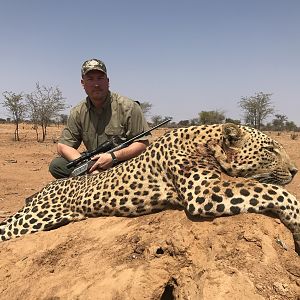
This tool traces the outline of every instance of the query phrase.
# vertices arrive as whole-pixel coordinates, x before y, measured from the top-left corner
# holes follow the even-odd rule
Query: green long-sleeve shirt
[[[128,139],[149,129],[149,127],[138,103],[128,98],[112,92],[109,93],[101,110],[96,109],[88,97],[73,108],[72,108],[67,122],[67,126],[63,129],[59,142],[77,149],[82,141],[88,151],[92,151],[105,141],[113,139],[116,144],[120,144],[124,138]],[[139,139],[140,140],[148,140],[147,136]]]

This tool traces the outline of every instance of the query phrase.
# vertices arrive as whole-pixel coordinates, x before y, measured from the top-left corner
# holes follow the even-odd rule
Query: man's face
[[[81,83],[84,88],[86,93],[90,98],[93,101],[104,101],[108,93],[109,85],[109,79],[108,79],[106,74],[100,71],[96,70],[92,70],[82,77]]]

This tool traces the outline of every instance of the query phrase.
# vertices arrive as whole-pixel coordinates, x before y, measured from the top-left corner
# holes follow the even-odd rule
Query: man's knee
[[[69,170],[66,166],[68,162],[67,160],[61,157],[57,157],[52,160],[49,165],[49,171],[53,177],[57,179],[69,177],[70,174],[72,170]]]

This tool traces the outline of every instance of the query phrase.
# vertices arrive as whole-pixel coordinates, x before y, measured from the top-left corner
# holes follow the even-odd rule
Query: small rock
[[[288,291],[288,286],[287,284],[283,284],[278,282],[275,282],[273,285],[274,290],[279,294],[283,296],[285,296]]]

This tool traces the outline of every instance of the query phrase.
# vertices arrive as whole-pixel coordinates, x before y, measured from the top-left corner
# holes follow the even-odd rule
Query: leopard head
[[[296,167],[291,161],[283,146],[265,134],[253,128],[228,123],[223,125],[222,131],[221,146],[229,163],[230,167],[225,172],[232,176],[253,178],[260,182],[280,185],[284,185],[290,182],[298,171]]]

